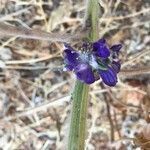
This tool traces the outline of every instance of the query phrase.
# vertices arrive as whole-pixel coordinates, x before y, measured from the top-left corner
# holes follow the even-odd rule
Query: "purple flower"
[[[102,78],[103,81],[106,85],[111,86],[115,86],[117,82],[117,74],[120,70],[121,65],[119,60],[118,59],[118,55],[120,50],[122,46],[121,44],[113,45],[110,49],[108,46],[104,38],[99,40],[93,43],[89,43],[89,42],[83,44],[82,48],[82,51],[77,51],[67,44],[65,44],[64,56],[65,68],[66,70],[73,71],[76,75],[77,79],[87,84],[91,84],[98,80],[100,78]],[[111,49],[112,51],[109,50]],[[114,57],[115,55],[115,59]]]

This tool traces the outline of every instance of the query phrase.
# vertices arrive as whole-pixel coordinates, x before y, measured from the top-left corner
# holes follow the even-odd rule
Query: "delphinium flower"
[[[105,39],[101,39],[93,43],[85,42],[82,47],[80,51],[77,51],[68,44],[65,43],[64,46],[65,46],[64,53],[64,60],[65,66],[64,70],[69,71],[73,71],[76,75],[77,79],[87,84],[91,84],[93,83],[100,78],[101,78],[106,85],[111,86],[115,86],[117,82],[117,74],[120,70],[121,65],[118,57],[119,55],[120,50],[122,47],[122,45],[121,44],[117,44],[110,47],[108,45]]]

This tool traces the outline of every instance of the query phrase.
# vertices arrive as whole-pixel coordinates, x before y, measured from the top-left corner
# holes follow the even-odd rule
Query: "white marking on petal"
[[[99,67],[99,66],[94,56],[92,55],[91,54],[91,58],[89,63],[93,68],[98,69]]]

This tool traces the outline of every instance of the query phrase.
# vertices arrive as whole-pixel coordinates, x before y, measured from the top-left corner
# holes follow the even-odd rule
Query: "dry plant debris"
[[[56,42],[44,41],[40,35],[34,39],[25,38],[21,34],[18,39],[17,34],[11,37],[3,35],[0,28],[0,122],[0,149],[9,150],[17,150],[15,149],[30,150],[65,150],[65,146],[67,141],[67,134],[69,125],[70,101],[70,93],[72,92],[74,77],[70,74],[62,71],[63,62],[62,55],[62,46],[61,42]],[[94,83],[91,87],[89,106],[88,123],[88,132],[86,146],[88,150],[120,150],[137,149],[150,150],[150,134],[149,130],[150,116],[150,78],[149,74],[150,70],[150,14],[150,4],[149,0],[132,0],[128,1],[124,0],[99,0],[99,4],[101,12],[99,23],[100,33],[100,37],[106,37],[110,45],[116,41],[120,42],[124,45],[121,56],[122,64],[122,72],[120,73],[118,86],[111,88],[102,86],[101,81]],[[79,33],[81,30],[85,8],[84,1],[74,0],[65,0],[61,1],[57,0],[0,0],[0,22],[18,28],[40,30],[48,32],[57,32],[73,34]],[[78,41],[71,41],[75,45],[79,45]]]

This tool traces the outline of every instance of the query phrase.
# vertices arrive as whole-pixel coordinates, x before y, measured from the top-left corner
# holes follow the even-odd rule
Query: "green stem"
[[[83,83],[78,80],[77,79],[75,86],[72,97],[73,105],[72,109],[71,120],[68,143],[68,150],[84,150],[85,146],[86,132],[86,123],[87,113],[88,97],[89,87],[88,85]],[[98,37],[98,17],[99,7],[98,0],[88,0],[87,6],[86,19],[86,23],[88,22],[90,25],[90,30],[89,35],[87,38],[91,41],[95,41]]]
[[[86,19],[87,24],[90,24],[90,30],[89,37],[88,37],[90,41],[94,41],[98,39],[99,37],[98,25],[99,13],[99,5],[98,0],[88,0],[87,8]]]
[[[86,129],[86,121],[87,107],[87,103],[89,87],[88,85],[82,83],[78,80],[77,79],[73,94],[73,103],[72,112],[71,121],[70,132],[69,137],[68,150],[83,150],[84,148],[85,139]]]

